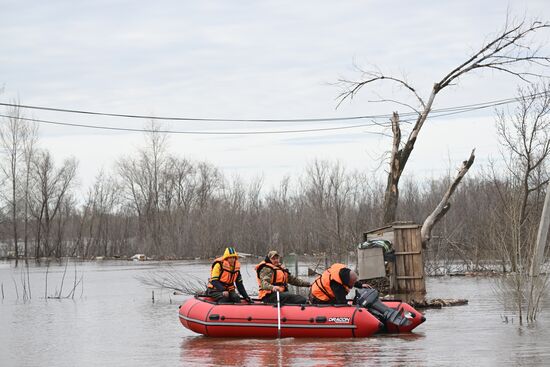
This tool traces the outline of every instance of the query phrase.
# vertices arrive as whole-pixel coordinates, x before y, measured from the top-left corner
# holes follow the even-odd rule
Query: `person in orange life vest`
[[[301,295],[289,293],[287,285],[290,284],[300,287],[310,287],[310,282],[303,280],[291,275],[281,262],[281,259],[277,251],[270,251],[263,261],[256,266],[256,272],[259,289],[259,297],[263,303],[277,303],[277,291],[279,295],[280,304],[305,304],[308,300]]]
[[[206,295],[212,297],[219,303],[240,303],[240,297],[235,291],[235,287],[240,294],[248,303],[252,303],[252,301],[245,290],[240,271],[240,264],[238,260],[238,255],[233,247],[227,247],[222,257],[216,259],[212,265],[211,270],[211,275],[207,289]]]
[[[345,266],[347,265],[339,264],[333,264],[329,269],[328,269],[314,281],[311,287],[310,298],[311,303],[316,304],[347,304],[348,302],[346,297],[352,287],[359,288],[370,288],[370,285],[358,282],[358,274]]]

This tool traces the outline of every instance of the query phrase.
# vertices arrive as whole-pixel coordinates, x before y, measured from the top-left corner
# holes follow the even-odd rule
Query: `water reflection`
[[[200,336],[183,338],[180,347],[180,359],[181,365],[226,366],[363,366],[384,366],[425,365],[429,363],[421,348],[416,342],[425,337],[421,335],[410,334],[398,336],[383,335],[365,339],[250,339],[212,338]]]
[[[244,342],[242,339],[221,339],[198,336],[194,337],[184,338],[181,344],[181,359],[182,365],[193,363],[211,366],[240,366],[263,365],[283,365],[282,361],[286,358],[281,343],[275,340],[246,340],[246,350],[242,350]]]
[[[368,362],[368,356],[378,355],[380,352],[378,346],[368,346],[356,340],[328,339],[295,339],[291,338],[281,339],[249,339],[213,338],[199,336],[183,338],[180,349],[181,365],[198,364],[209,366],[218,366],[222,365],[233,366],[345,366]]]

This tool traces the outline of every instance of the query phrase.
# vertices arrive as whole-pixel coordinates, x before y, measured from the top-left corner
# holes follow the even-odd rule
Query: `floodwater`
[[[45,279],[48,272],[48,296],[59,291],[65,264],[51,264],[48,269],[44,266],[30,266],[31,299],[23,301],[22,278],[27,275],[23,267],[14,268],[14,262],[0,262],[0,286],[4,289],[0,301],[0,366],[220,366],[464,366],[541,366],[550,364],[550,303],[548,298],[535,326],[520,326],[515,318],[504,310],[493,294],[493,280],[488,278],[428,278],[428,298],[467,298],[469,305],[424,311],[428,320],[409,335],[383,335],[362,339],[217,339],[200,336],[182,327],[178,318],[178,306],[187,298],[155,290],[155,302],[152,302],[152,289],[141,284],[135,277],[169,267],[174,271],[207,277],[210,264],[194,261],[162,263],[156,262],[99,261],[69,264],[62,291],[65,296],[72,287],[75,278],[84,280],[74,293],[74,299],[45,299]],[[245,287],[250,291],[255,289],[253,264],[244,264]]]

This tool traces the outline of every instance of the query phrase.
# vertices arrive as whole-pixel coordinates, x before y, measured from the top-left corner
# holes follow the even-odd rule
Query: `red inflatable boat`
[[[314,338],[323,337],[367,337],[377,332],[409,332],[425,320],[423,316],[408,304],[397,302],[384,302],[387,306],[399,310],[410,322],[404,326],[391,325],[382,322],[365,308],[349,305],[285,305],[278,308],[277,305],[265,304],[258,302],[251,304],[244,303],[238,304],[217,304],[209,297],[195,296],[180,306],[179,317],[183,326],[197,333],[214,337],[310,337]]]

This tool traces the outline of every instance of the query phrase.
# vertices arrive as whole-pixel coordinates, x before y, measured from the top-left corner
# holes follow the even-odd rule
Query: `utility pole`
[[[544,261],[544,253],[545,245],[547,241],[550,224],[550,184],[549,182],[546,192],[545,200],[541,217],[537,236],[537,240],[529,274],[530,277],[535,277],[539,275],[541,267]]]

